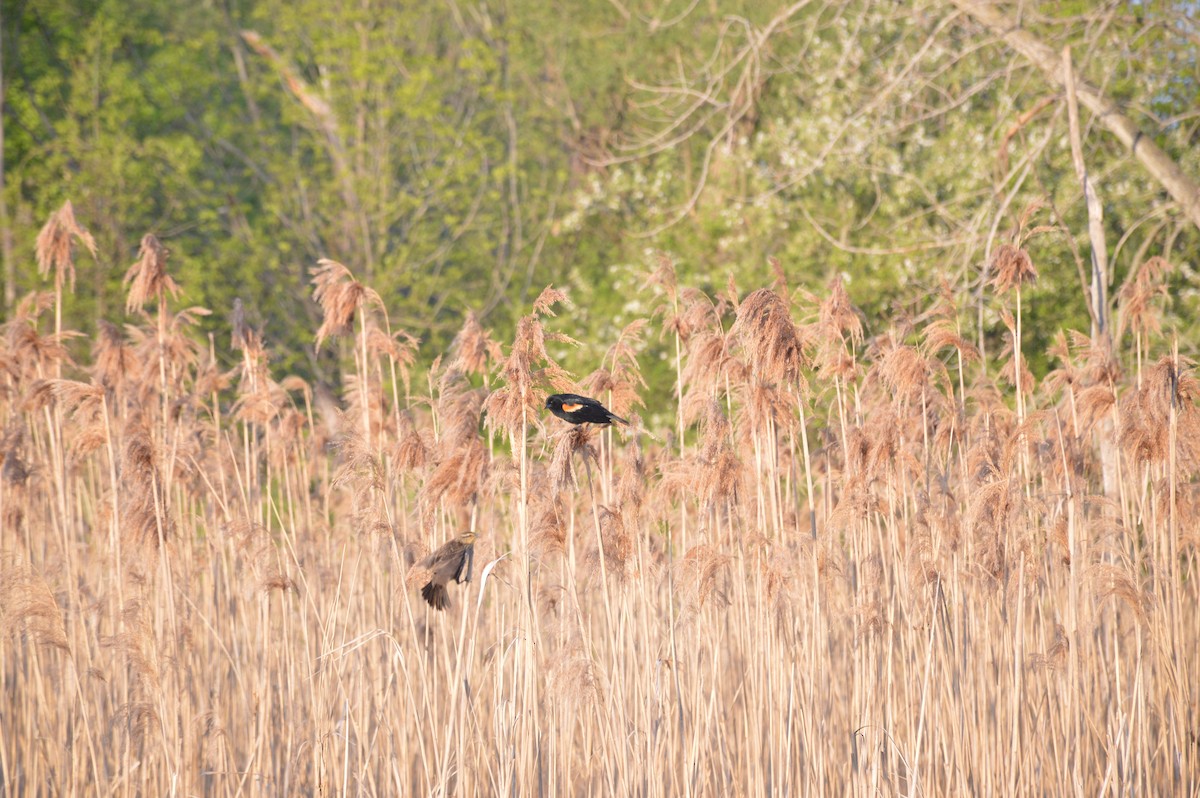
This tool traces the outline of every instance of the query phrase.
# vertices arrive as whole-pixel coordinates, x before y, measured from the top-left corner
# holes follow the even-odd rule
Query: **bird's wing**
[[[599,401],[592,398],[574,394],[565,394],[561,396],[561,408],[566,412],[575,412],[585,407],[591,407],[603,409],[603,407]]]
[[[455,577],[460,563],[463,546],[461,542],[456,540],[445,543],[427,558],[423,565],[433,571],[432,580],[444,584]]]
[[[473,565],[474,545],[468,545],[460,558],[458,568],[453,577],[457,583],[470,582],[472,573]]]

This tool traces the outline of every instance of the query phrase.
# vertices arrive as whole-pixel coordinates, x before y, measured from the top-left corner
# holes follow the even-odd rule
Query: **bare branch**
[[[1099,122],[1135,155],[1145,168],[1180,205],[1193,224],[1200,228],[1200,186],[1180,169],[1178,164],[1139,129],[1135,123],[1118,109],[1116,105],[1095,88],[1085,83],[1077,83],[1076,91],[1079,102],[1097,115]],[[1064,87],[1066,82],[1062,61],[1049,46],[1009,19],[987,0],[948,0],[952,5],[965,12],[1000,36],[1009,46],[1032,63],[1054,84]]]
[[[800,212],[817,233],[826,241],[837,249],[854,254],[874,256],[885,256],[907,254],[938,249],[946,249],[978,240],[979,236],[971,235],[958,236],[951,238],[943,238],[906,246],[882,248],[876,247],[858,247],[841,242],[826,230],[814,219],[803,205],[798,205]]]

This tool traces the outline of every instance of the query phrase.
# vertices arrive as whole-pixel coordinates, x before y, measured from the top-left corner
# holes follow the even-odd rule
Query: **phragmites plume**
[[[1043,670],[1051,672],[1063,671],[1067,664],[1070,647],[1069,639],[1062,624],[1056,622],[1054,636],[1050,646],[1044,653],[1039,652],[1029,655],[1028,660],[1029,667],[1035,670]]]
[[[578,486],[572,465],[574,453],[578,452],[585,462],[590,459],[598,464],[596,449],[592,442],[592,433],[583,425],[574,425],[565,432],[558,435],[549,469],[550,476],[556,488],[560,490],[575,490]]]
[[[421,490],[422,521],[427,528],[431,528],[440,502],[445,501],[452,509],[467,510],[477,502],[479,493],[487,483],[490,467],[488,450],[478,438],[473,438],[462,446],[438,456],[437,462]]]
[[[0,632],[23,636],[36,642],[65,650],[69,649],[62,613],[46,580],[29,565],[17,562],[0,562]]]
[[[119,494],[119,506],[117,519],[122,535],[122,552],[129,575],[135,582],[146,583],[152,571],[152,557],[166,541],[173,537],[173,522],[168,503],[170,492],[164,487],[155,444],[143,417],[135,416],[128,420],[122,433],[124,444],[119,471],[122,488]]]
[[[370,353],[384,355],[394,366],[399,375],[407,393],[411,386],[411,368],[415,364],[418,340],[406,331],[398,330],[389,334],[379,327],[371,325],[367,334],[367,348]]]
[[[800,371],[805,362],[800,332],[793,322],[786,303],[771,289],[759,289],[750,294],[738,307],[736,320],[729,333],[738,340],[745,351],[751,368],[762,379],[773,382],[794,381],[800,377]]]
[[[584,645],[578,641],[573,641],[549,660],[546,669],[548,695],[557,701],[565,703],[569,706],[582,707],[597,703],[601,696],[601,683]]]
[[[926,356],[930,357],[947,348],[955,350],[964,363],[971,363],[980,359],[979,349],[962,337],[957,319],[957,308],[952,290],[948,283],[943,282],[939,289],[937,301],[928,315],[933,317],[922,331],[922,350]]]
[[[550,499],[547,494],[543,494],[536,505],[530,529],[531,549],[543,557],[566,551],[567,532],[563,519],[566,513],[559,498]]]
[[[1161,332],[1161,313],[1154,307],[1153,300],[1157,297],[1171,297],[1165,279],[1173,267],[1164,257],[1157,256],[1146,260],[1137,270],[1131,279],[1127,280],[1119,292],[1120,303],[1117,326],[1119,338],[1122,331],[1128,328],[1143,335],[1149,335]]]
[[[980,360],[980,353],[976,346],[962,337],[954,321],[946,319],[939,319],[926,326],[922,332],[924,339],[921,347],[925,356],[932,359],[940,351],[947,348],[955,350],[964,364],[972,363]]]
[[[620,583],[625,583],[634,575],[637,565],[634,559],[636,540],[630,533],[622,512],[618,509],[601,505],[598,510],[605,568],[608,576],[615,578]],[[595,555],[598,563],[601,553],[598,546]]]
[[[107,388],[115,389],[129,381],[136,382],[141,374],[142,362],[136,355],[133,349],[125,340],[120,329],[115,325],[106,321],[100,321],[98,334],[93,344],[92,353],[93,359],[92,376]]]
[[[1024,248],[1011,244],[1003,244],[994,251],[987,268],[993,274],[990,284],[1000,293],[1007,293],[1011,288],[1036,281],[1038,273],[1028,253]]]
[[[568,302],[567,295],[548,285],[534,302],[532,313],[520,319],[510,353],[501,365],[500,372],[504,385],[491,392],[484,404],[487,428],[504,430],[510,437],[517,437],[525,424],[536,418],[546,394],[545,385],[557,390],[571,391],[576,389],[570,377],[546,351],[546,341],[574,344],[578,343],[564,334],[546,332],[540,317],[553,315],[552,305]]]
[[[670,256],[661,252],[654,255],[659,266],[649,273],[641,289],[654,288],[661,292],[664,300],[654,310],[654,315],[664,315],[664,322],[661,329],[661,335],[673,334],[680,343],[686,341],[691,333],[687,305],[692,303],[685,302],[683,311],[680,307],[681,292],[679,287],[674,263]]]
[[[566,294],[550,285],[545,288],[534,301],[533,308],[533,314],[552,317],[556,316],[552,309],[554,305],[559,303],[570,304]]]
[[[644,503],[647,478],[645,461],[638,436],[633,436],[626,450],[626,467],[622,468],[617,487],[617,495],[620,505],[625,512],[636,517]],[[635,427],[641,426],[640,420],[632,416],[631,421]]]
[[[268,531],[260,524],[242,519],[234,519],[224,530],[233,543],[248,577],[245,587],[247,594],[279,592],[298,592],[298,585],[288,574]]]
[[[739,376],[745,378],[745,364],[730,353],[730,337],[719,332],[706,330],[692,336],[687,345],[688,357],[681,377],[686,389],[683,399],[683,414],[686,422],[691,423],[703,415],[711,398],[721,385],[726,376]]]
[[[713,509],[722,501],[737,501],[742,481],[742,469],[740,460],[731,440],[732,424],[722,411],[720,403],[714,399],[710,402],[708,411],[702,422],[699,473],[693,484],[696,493],[706,508]]]
[[[441,431],[436,446],[429,454],[432,458],[433,468],[421,489],[422,520],[427,528],[432,526],[437,511],[443,502],[450,508],[464,510],[474,504],[487,483],[490,467],[489,453],[479,434],[481,389],[473,389],[462,374],[450,369],[442,380],[435,413],[441,422]]]
[[[638,389],[647,387],[638,365],[635,349],[647,324],[646,319],[639,319],[627,325],[620,333],[617,340],[607,352],[604,361],[610,367],[597,369],[583,381],[582,386],[592,396],[608,394],[610,398],[608,404],[617,415],[627,416],[636,404],[640,404]]]
[[[1000,293],[1006,293],[1015,286],[1019,293],[1022,285],[1036,281],[1039,275],[1025,246],[1027,241],[1039,234],[1062,230],[1059,226],[1053,224],[1030,227],[1031,220],[1047,205],[1042,199],[1036,199],[1023,209],[1012,235],[1012,242],[1000,246],[993,253],[985,268],[985,278],[989,272],[992,276],[988,283]]]
[[[382,509],[378,498],[386,489],[386,473],[378,453],[359,426],[344,420],[338,425],[342,432],[339,438],[329,445],[338,452],[340,464],[330,479],[330,487],[334,489],[346,488],[351,499],[351,528],[360,533],[371,533],[380,529],[383,519]]]
[[[146,234],[141,240],[138,259],[125,274],[123,282],[129,286],[126,302],[126,312],[133,313],[140,309],[148,302],[156,298],[162,304],[166,295],[177,296],[180,290],[176,282],[167,274],[166,266],[170,251],[152,234]]]
[[[930,376],[929,364],[916,348],[908,345],[888,342],[892,344],[886,347],[885,352],[876,364],[880,378],[896,399],[903,401],[918,401],[929,386]]]
[[[402,411],[398,417],[398,426],[396,440],[392,450],[393,463],[399,471],[413,471],[424,467],[431,458],[430,446],[425,437],[417,427],[410,411]]]
[[[81,334],[70,331],[40,335],[34,319],[23,316],[19,307],[16,317],[4,327],[4,343],[6,351],[0,357],[0,371],[5,372],[18,382],[42,373],[47,365],[59,362],[71,363],[71,359],[64,342]]]
[[[798,402],[800,398],[797,394],[776,383],[770,383],[757,379],[752,379],[741,383],[735,392],[742,400],[742,408],[748,423],[741,428],[742,435],[751,435],[756,431],[766,430],[770,424],[780,429],[792,429],[798,420]],[[707,405],[704,410],[709,411]]]
[[[493,340],[488,331],[483,328],[474,311],[468,311],[463,326],[453,340],[451,347],[452,358],[450,368],[459,370],[467,374],[487,374],[495,363],[499,362],[504,357],[499,343]]]
[[[443,450],[457,448],[479,440],[480,411],[483,389],[474,389],[462,373],[449,369],[445,373],[439,383],[439,395],[436,402],[437,416],[440,420],[439,446]]]
[[[39,273],[44,276],[54,269],[56,289],[61,290],[65,282],[73,292],[75,283],[75,275],[73,251],[76,242],[88,250],[92,257],[96,258],[96,244],[91,234],[76,221],[71,201],[66,201],[59,209],[52,214],[39,233],[36,242],[36,255]]]
[[[680,592],[684,609],[692,614],[697,613],[714,593],[724,602],[728,601],[722,591],[716,590],[718,579],[732,558],[721,554],[711,544],[701,543],[691,548],[684,556],[678,568],[678,588]]]
[[[1139,620],[1146,621],[1148,609],[1153,607],[1154,603],[1150,596],[1141,588],[1127,569],[1118,564],[1101,562],[1091,565],[1084,575],[1097,600],[1102,603],[1111,598],[1117,599],[1119,603],[1130,609]]]
[[[54,306],[55,300],[53,292],[39,291],[33,291],[23,297],[18,301],[16,309],[12,316],[12,321],[20,321],[35,322],[45,311]]]
[[[1188,361],[1166,355],[1148,371],[1141,387],[1127,394],[1121,402],[1121,425],[1118,443],[1138,462],[1161,463],[1170,455],[1170,426],[1173,414],[1177,425],[1176,447],[1180,462],[1190,468],[1200,465],[1200,410],[1195,403],[1200,393],[1200,383],[1191,372]]]
[[[314,300],[322,307],[323,321],[316,334],[316,346],[318,350],[325,339],[332,336],[341,336],[351,333],[356,312],[368,301],[382,308],[383,302],[377,292],[354,279],[349,269],[340,263],[329,259],[319,259],[317,267],[310,270],[314,287]]]
[[[648,275],[644,287],[658,287],[669,297],[673,299],[677,296],[677,276],[673,259],[664,252],[656,253],[657,268]]]
[[[819,306],[819,324],[822,339],[845,342],[847,336],[854,345],[860,344],[863,339],[863,330],[862,321],[858,312],[851,302],[841,277],[836,277],[830,285],[828,297]]]
[[[100,411],[104,397],[104,387],[96,383],[87,383],[65,379],[54,379],[46,381],[50,392],[58,404],[75,419],[87,419],[93,417]]]

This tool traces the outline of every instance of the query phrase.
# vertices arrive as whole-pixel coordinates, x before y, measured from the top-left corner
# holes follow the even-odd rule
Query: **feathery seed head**
[[[124,283],[130,286],[126,301],[126,311],[131,314],[142,308],[147,302],[156,299],[161,303],[169,293],[173,298],[180,293],[179,285],[167,274],[166,266],[170,251],[152,234],[146,234],[141,241],[138,260],[129,268],[124,277]]]
[[[72,204],[69,200],[51,215],[37,237],[36,244],[36,255],[39,273],[44,276],[53,268],[55,275],[56,288],[60,291],[64,284],[74,291],[75,275],[73,251],[75,243],[83,245],[95,259],[96,255],[96,244],[91,234],[76,222]]]
[[[1005,293],[1014,287],[1018,287],[1025,283],[1032,283],[1037,279],[1038,273],[1027,251],[1021,247],[1011,244],[1002,244],[993,254],[989,264],[989,269],[992,274],[991,285],[1000,293]]]

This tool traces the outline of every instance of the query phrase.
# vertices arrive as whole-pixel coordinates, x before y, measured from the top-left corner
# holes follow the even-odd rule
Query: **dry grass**
[[[299,379],[272,374],[260,336],[239,323],[233,346],[241,365],[227,374],[188,331],[195,313],[167,307],[174,290],[161,245],[148,237],[131,278],[130,308],[157,301],[157,316],[127,329],[105,326],[88,365],[67,361],[66,333],[45,318],[54,295],[33,296],[5,326],[0,361],[0,793],[140,795],[440,794],[649,795],[824,794],[971,795],[1200,794],[1196,507],[1200,498],[1200,424],[1192,366],[1160,338],[1154,317],[1164,263],[1154,262],[1124,295],[1125,349],[1064,336],[1053,351],[1061,366],[1039,383],[1025,370],[1015,321],[1004,363],[988,361],[963,337],[948,287],[920,319],[866,325],[838,283],[824,297],[789,297],[781,274],[774,288],[713,298],[680,286],[666,260],[647,285],[664,296],[663,314],[629,325],[585,382],[622,414],[641,406],[676,428],[655,442],[635,416],[634,432],[566,430],[541,410],[546,392],[578,385],[549,354],[561,292],[547,289],[504,347],[470,315],[448,356],[421,372],[411,339],[390,328],[380,299],[339,264],[324,260],[313,277],[326,317],[316,339],[345,348],[347,392],[332,410]],[[479,530],[474,582],[456,587],[452,608],[432,613],[406,581],[415,562],[463,529]],[[676,399],[645,395],[637,358],[644,339],[660,335],[675,347]],[[71,238],[88,244],[66,208],[44,235],[47,267],[69,273]],[[1037,274],[1015,247],[990,266],[1001,291]]]

